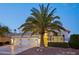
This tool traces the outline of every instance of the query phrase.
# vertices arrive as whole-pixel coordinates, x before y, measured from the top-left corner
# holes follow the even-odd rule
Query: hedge
[[[8,45],[11,43],[8,41],[7,41],[3,44]]]
[[[48,45],[50,47],[57,47],[68,48],[69,47],[68,43],[64,42],[49,42]]]
[[[2,42],[0,42],[0,46],[3,46],[5,44]]]
[[[78,48],[79,50],[79,34],[74,34],[70,36],[69,44],[71,48]]]

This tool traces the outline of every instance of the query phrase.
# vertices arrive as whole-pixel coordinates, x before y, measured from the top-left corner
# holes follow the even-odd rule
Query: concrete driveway
[[[0,49],[0,55],[14,55],[21,52],[30,48],[32,47],[30,46],[15,46],[11,45],[7,45],[5,46],[1,46]]]

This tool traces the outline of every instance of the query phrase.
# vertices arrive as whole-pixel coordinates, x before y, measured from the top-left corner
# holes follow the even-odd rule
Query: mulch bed
[[[31,48],[22,52],[17,54],[18,55],[79,55],[79,49],[66,48],[53,47],[44,48],[40,48],[34,47],[35,48]]]

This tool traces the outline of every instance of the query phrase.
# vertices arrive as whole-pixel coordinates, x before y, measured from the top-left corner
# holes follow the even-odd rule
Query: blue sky
[[[22,24],[23,24],[26,19],[31,13],[31,11],[30,11],[33,7],[38,8],[39,8],[39,4],[32,3],[34,4],[30,3],[21,3],[17,4],[19,3],[13,4],[15,3],[8,3],[10,4],[6,3],[2,3],[1,5],[0,3],[0,24],[8,26],[12,31],[15,29],[16,29]],[[57,9],[55,13],[55,15],[57,15],[61,17],[60,21],[62,22],[64,27],[72,32],[71,33],[71,34],[74,33],[75,34],[79,34],[79,4],[75,3],[77,4],[73,3],[75,4],[69,4],[65,3],[61,4],[56,3],[58,4],[53,3],[55,4],[51,3],[50,6],[50,8],[51,6],[53,10],[53,8],[57,8]]]

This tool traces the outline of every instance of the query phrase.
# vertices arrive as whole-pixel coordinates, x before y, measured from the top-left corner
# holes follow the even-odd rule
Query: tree
[[[8,27],[6,26],[1,26],[0,24],[0,36],[5,36],[5,34],[10,33],[10,31]]]
[[[41,38],[41,42],[40,46],[43,47],[44,47],[44,38],[43,40],[44,34],[45,32],[49,32],[52,31],[53,32],[55,30],[61,30],[59,29],[64,30],[66,30],[64,28],[59,25],[63,24],[59,21],[54,19],[61,19],[59,18],[61,17],[57,16],[54,15],[56,8],[55,8],[51,10],[50,5],[49,7],[49,3],[47,6],[45,6],[42,4],[43,5],[39,5],[39,9],[35,8],[32,8],[31,11],[32,11],[31,16],[30,16],[26,19],[25,23],[20,26],[19,29],[22,29],[22,32],[25,33],[29,31],[33,32],[31,33],[33,34],[37,33],[40,34]]]

